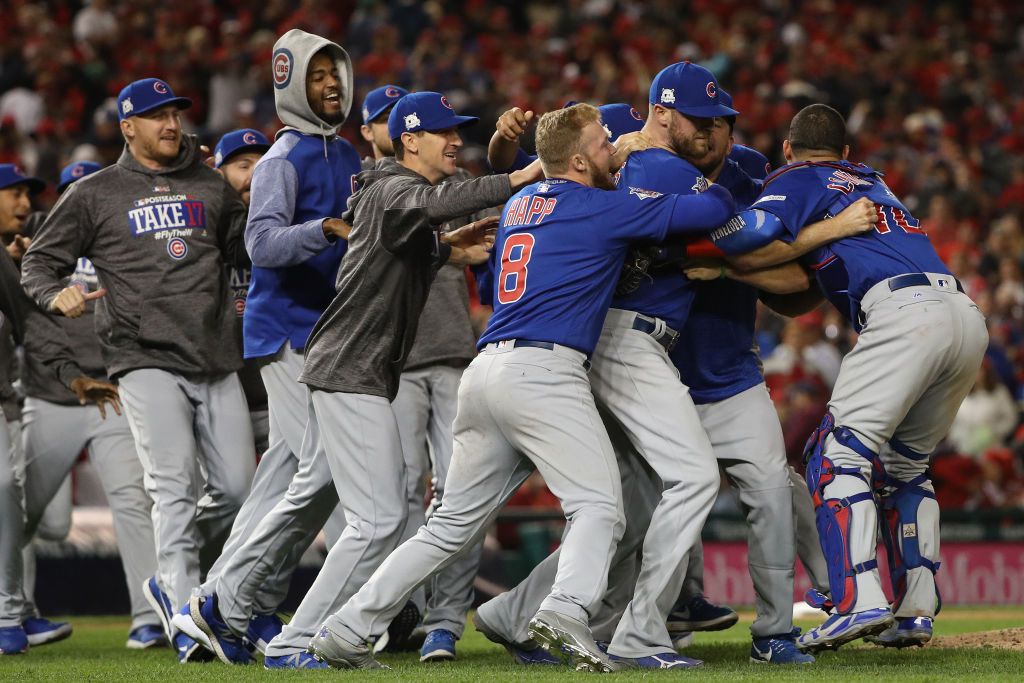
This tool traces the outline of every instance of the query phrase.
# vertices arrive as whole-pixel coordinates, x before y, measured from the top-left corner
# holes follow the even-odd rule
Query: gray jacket
[[[213,377],[236,371],[241,363],[224,264],[249,265],[242,238],[247,210],[239,195],[212,169],[203,164],[195,137],[185,136],[179,155],[169,167],[155,172],[140,165],[126,148],[118,162],[71,185],[53,209],[23,259],[22,282],[28,292],[45,310],[62,288],[62,279],[72,273],[80,256],[88,257],[95,267],[100,285],[109,291],[96,305],[97,329],[107,370],[112,378],[136,368],[158,368],[197,378]]]
[[[337,296],[315,326],[307,346],[305,368],[300,380],[315,389],[382,396],[393,400],[398,391],[399,379],[415,338],[418,321],[437,268],[447,260],[451,249],[437,241],[437,226],[443,222],[503,203],[513,194],[507,174],[435,185],[391,159],[382,159],[373,170],[362,171],[357,178],[360,190],[351,198],[344,218],[353,226],[348,252],[338,273]]]

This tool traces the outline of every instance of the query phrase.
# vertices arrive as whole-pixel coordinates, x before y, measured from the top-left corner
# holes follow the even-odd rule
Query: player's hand
[[[108,382],[94,379],[83,375],[72,380],[70,387],[78,398],[81,405],[85,405],[90,402],[96,404],[102,419],[106,419],[106,407],[110,406],[117,415],[122,415],[118,391],[116,386]]]
[[[838,238],[853,236],[873,229],[878,220],[878,212],[874,203],[866,197],[862,197],[854,202],[832,219],[836,223],[835,227],[838,231]]]
[[[687,261],[682,264],[682,270],[687,279],[695,281],[707,281],[720,279],[726,276],[726,265],[722,262],[712,259],[697,259]]]
[[[199,149],[203,156],[202,163],[207,166],[211,168],[215,168],[215,158],[211,152],[211,149],[206,145],[200,145]]]
[[[454,257],[454,251],[458,249],[467,250],[473,247],[482,246],[485,253],[492,247],[499,220],[499,216],[489,216],[452,231],[441,234],[440,240],[453,248],[453,256],[449,258],[450,262]],[[480,262],[487,260],[485,256]]]
[[[21,235],[16,235],[10,244],[6,248],[9,254],[15,262],[20,262],[22,258],[27,251],[32,242],[31,238]]]
[[[327,218],[322,223],[322,228],[325,236],[339,238],[347,241],[352,229],[350,225],[342,219],[332,218]]]
[[[464,248],[453,247],[447,263],[459,266],[470,266],[483,264],[489,259],[490,255],[489,247],[479,244]]]
[[[531,109],[525,112],[518,107],[513,107],[502,114],[498,119],[496,123],[496,129],[499,134],[507,140],[515,142],[525,133],[529,124],[534,118],[534,113]]]
[[[77,286],[72,285],[61,290],[51,302],[49,308],[52,312],[58,312],[69,318],[79,317],[85,312],[86,302],[100,298],[106,295],[107,291],[105,287],[89,293],[85,293]]]
[[[648,149],[654,146],[648,138],[644,135],[642,131],[636,131],[624,134],[619,137],[614,144],[616,150],[612,157],[612,172],[616,171],[623,166],[627,158],[630,154]]]
[[[515,188],[519,188],[542,179],[544,175],[540,160],[538,158],[525,168],[509,174],[510,184]]]

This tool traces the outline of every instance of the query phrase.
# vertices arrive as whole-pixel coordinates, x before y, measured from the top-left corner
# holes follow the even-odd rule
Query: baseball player
[[[285,546],[268,547],[280,529],[280,518],[269,518],[269,512],[284,499],[290,483],[299,469],[308,417],[306,391],[297,381],[310,331],[334,296],[334,282],[346,248],[347,225],[340,218],[360,167],[358,155],[349,143],[336,134],[351,108],[353,77],[349,57],[338,44],[295,28],[281,36],[275,45],[272,61],[276,108],[285,126],[252,172],[246,243],[254,264],[243,321],[245,357],[259,362],[270,408],[270,444],[259,464],[251,492],[239,514],[224,550],[196,595],[217,596],[218,608],[229,625],[263,653],[284,626],[275,613],[286,596],[290,578],[303,553],[324,523],[310,529],[308,539]],[[229,637],[219,651],[197,623],[187,604],[174,621],[227,661],[248,661],[248,651]],[[333,544],[344,527],[344,512],[338,507],[326,529],[328,544]],[[300,664],[295,657],[268,655],[263,662],[269,668],[290,668]],[[268,568],[263,580],[255,581],[254,565]],[[259,536],[257,528],[266,528],[267,535]]]
[[[476,119],[456,116],[439,93],[416,93],[400,100],[390,114],[389,125],[396,151],[395,160],[386,160],[359,175],[360,192],[351,199],[345,221],[352,225],[349,254],[338,271],[338,294],[311,333],[302,381],[314,389],[309,400],[310,418],[298,469],[284,498],[259,525],[247,545],[267,543],[266,555],[250,569],[246,582],[259,585],[273,567],[266,559],[309,540],[341,498],[348,525],[329,553],[321,571],[290,622],[267,647],[266,656],[290,659],[293,668],[317,665],[304,651],[320,622],[341,605],[395,546],[407,520],[404,460],[390,403],[397,391],[400,371],[413,341],[416,323],[437,261],[444,262],[452,242],[463,262],[487,258],[482,247],[464,254],[460,242],[476,242],[486,225],[476,224],[442,235],[438,246],[431,225],[503,202],[510,193],[511,184],[525,184],[534,171],[441,185],[440,180],[455,172],[454,154],[461,145],[456,128]],[[247,662],[240,646],[240,629],[219,609],[220,595],[194,596],[190,603],[192,620],[200,627],[222,660]]]
[[[399,86],[388,84],[374,89],[367,93],[361,108],[363,123],[360,128],[361,137],[371,146],[372,156],[363,160],[363,170],[370,170],[380,158],[393,156],[394,152],[393,146],[388,134],[387,121],[392,107],[400,98],[408,94],[408,90]]]
[[[804,224],[835,213],[864,196],[877,206],[878,221],[873,231],[838,241],[804,257],[824,294],[861,333],[854,348],[844,359],[825,418],[808,442],[806,480],[815,504],[821,545],[828,565],[832,614],[824,624],[797,638],[797,646],[806,651],[833,649],[857,638],[876,634],[882,644],[903,645],[930,640],[938,599],[933,574],[938,568],[938,509],[926,470],[930,454],[947,430],[960,403],[972,385],[989,339],[983,316],[939,258],[914,217],[884,183],[880,173],[864,165],[847,162],[846,123],[836,110],[821,104],[808,106],[794,117],[783,151],[788,164],[767,178],[763,194],[734,224],[758,222],[762,229],[795,238]],[[881,589],[875,557],[877,515],[874,494],[878,495],[895,599],[895,617]]]
[[[24,521],[23,467],[18,446],[12,439],[5,422],[0,422],[0,555],[0,655],[25,653],[30,645],[29,634],[40,637],[35,644],[50,642],[70,634],[68,624],[56,624],[39,619],[25,627],[24,588],[22,584]],[[75,354],[61,328],[50,318],[35,308],[20,286],[18,269],[6,249],[0,255],[0,315],[10,322],[17,342],[25,339],[27,352],[47,360],[48,369],[76,394],[80,403],[94,402],[105,417],[108,407],[114,414],[121,411],[116,388],[111,384],[84,376],[75,361]],[[42,181],[26,176],[12,164],[0,164],[0,218],[22,222],[27,215],[27,193],[44,187]]]
[[[168,636],[183,660],[195,654],[195,642],[173,630],[169,620],[199,581],[198,552],[202,539],[216,539],[226,533],[249,488],[255,466],[251,427],[242,388],[235,371],[241,366],[224,267],[225,261],[245,265],[249,262],[241,238],[247,209],[237,194],[215,171],[203,164],[196,139],[182,135],[180,111],[192,102],[174,95],[169,85],[156,77],[131,82],[118,95],[118,110],[126,147],[118,163],[76,182],[61,197],[23,260],[23,285],[42,307],[76,318],[84,312],[86,298],[77,286],[61,286],[81,255],[91,259],[106,295],[97,308],[97,326],[108,375],[116,379],[153,503],[153,520],[159,575],[146,582],[146,596],[161,617]],[[210,501],[196,514],[203,487]],[[197,476],[197,458],[206,477],[205,488]]]
[[[730,214],[733,205],[726,192],[718,190],[697,198],[658,197],[646,202],[638,196],[609,192],[614,186],[609,170],[612,148],[596,107],[577,105],[544,115],[538,127],[538,149],[548,180],[525,188],[506,205],[495,249],[503,255],[495,287],[495,311],[479,344],[482,351],[463,375],[455,428],[455,449],[444,502],[414,538],[401,546],[338,613],[329,619],[310,645],[315,655],[338,667],[379,668],[364,644],[396,613],[415,586],[447,564],[486,529],[502,505],[536,466],[559,499],[571,524],[564,539],[562,559],[554,588],[531,623],[531,633],[547,648],[566,654],[574,666],[602,672],[614,667],[594,643],[586,624],[604,590],[609,561],[623,526],[617,465],[588,387],[586,369],[613,286],[607,273],[615,270],[630,239],[662,239],[667,232],[707,228]],[[577,233],[585,228],[590,238],[580,241]]]
[[[151,515],[152,503],[143,486],[143,471],[126,417],[115,413],[103,417],[90,407],[81,406],[77,396],[56,379],[45,365],[48,359],[26,352],[22,368],[22,384],[26,396],[23,415],[22,445],[25,455],[26,543],[35,535],[48,508],[61,491],[80,452],[85,448],[98,473],[113,514],[114,527],[127,582],[133,617],[126,647],[139,649],[168,644],[159,618],[145,598],[142,585],[155,572],[157,567]],[[78,362],[91,377],[106,378],[106,372],[94,326],[94,303],[90,300],[83,315],[76,318],[55,316],[75,349]],[[64,167],[57,190],[60,195],[73,183],[101,169],[101,165],[90,162],[78,162]],[[88,259],[80,258],[69,281],[87,293],[99,291],[95,270]],[[27,609],[35,609],[27,598]]]

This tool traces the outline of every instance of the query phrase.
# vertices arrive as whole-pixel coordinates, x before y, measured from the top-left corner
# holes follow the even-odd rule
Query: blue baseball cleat
[[[144,581],[142,588],[144,596],[160,620],[166,636],[170,641],[174,634],[174,628],[172,624],[173,612],[170,602],[166,594],[160,587],[156,575]]]
[[[19,625],[10,627],[0,627],[0,655],[11,655],[22,654],[28,651],[29,647],[29,642],[26,634],[23,628]]]
[[[69,637],[72,633],[72,626],[65,622],[52,622],[47,619],[35,617],[24,620],[22,625],[30,646],[38,646],[56,642]]]
[[[692,599],[681,609],[674,609],[669,615],[666,621],[666,627],[674,640],[685,632],[704,631],[717,631],[729,628],[738,622],[739,615],[731,608],[710,603],[704,596],[697,596]]]
[[[473,621],[476,629],[492,642],[502,646],[509,654],[517,664],[528,666],[539,665],[551,665],[560,666],[564,664],[563,660],[549,653],[535,643],[528,643],[534,647],[524,647],[525,644],[513,643],[498,634],[496,630],[486,622],[484,618],[479,611],[474,614]]]
[[[454,633],[445,629],[436,629],[428,632],[420,651],[420,662],[434,662],[455,660],[456,655],[456,643],[457,639]]]
[[[250,618],[245,638],[246,642],[261,653],[265,655],[267,644],[281,632],[284,624],[281,618],[276,614],[258,614]]]
[[[234,634],[220,616],[216,604],[216,595],[212,596],[192,596],[189,601],[188,606],[191,618],[206,636],[211,648],[218,658],[225,663],[243,665],[252,663],[253,659],[241,638]]]
[[[763,637],[754,637],[750,653],[750,662],[761,664],[809,664],[815,662],[815,658],[798,650],[795,643],[796,637],[800,635],[800,628],[795,628],[790,633]]]
[[[624,668],[665,669],[682,669],[699,667],[703,665],[703,661],[686,657],[674,652],[635,658],[620,657],[615,655],[610,656],[613,662]]]
[[[146,624],[133,629],[130,633],[125,646],[129,649],[147,649],[151,647],[160,647],[168,645],[168,640],[161,626],[152,624]]]
[[[314,656],[306,652],[302,652],[287,655],[269,656],[264,658],[264,669],[328,669],[331,667],[325,662],[317,660]]]
[[[814,628],[797,638],[796,645],[801,651],[814,653],[823,650],[836,650],[842,645],[857,639],[876,634],[886,630],[895,622],[890,608],[877,608],[861,612],[843,615],[835,614],[829,617],[821,626]]]
[[[212,661],[215,657],[213,653],[194,639],[182,632],[177,632],[173,638],[174,647],[179,663],[195,663]]]
[[[884,647],[892,647],[901,648],[915,646],[921,647],[932,639],[933,631],[933,619],[929,617],[897,617],[894,625],[875,635],[865,636],[864,641]]]

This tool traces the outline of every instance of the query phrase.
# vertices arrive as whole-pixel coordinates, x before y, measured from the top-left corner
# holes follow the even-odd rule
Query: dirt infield
[[[930,647],[949,648],[992,648],[1016,651],[1024,651],[1024,627],[1013,628],[948,636],[936,637],[929,645]]]

